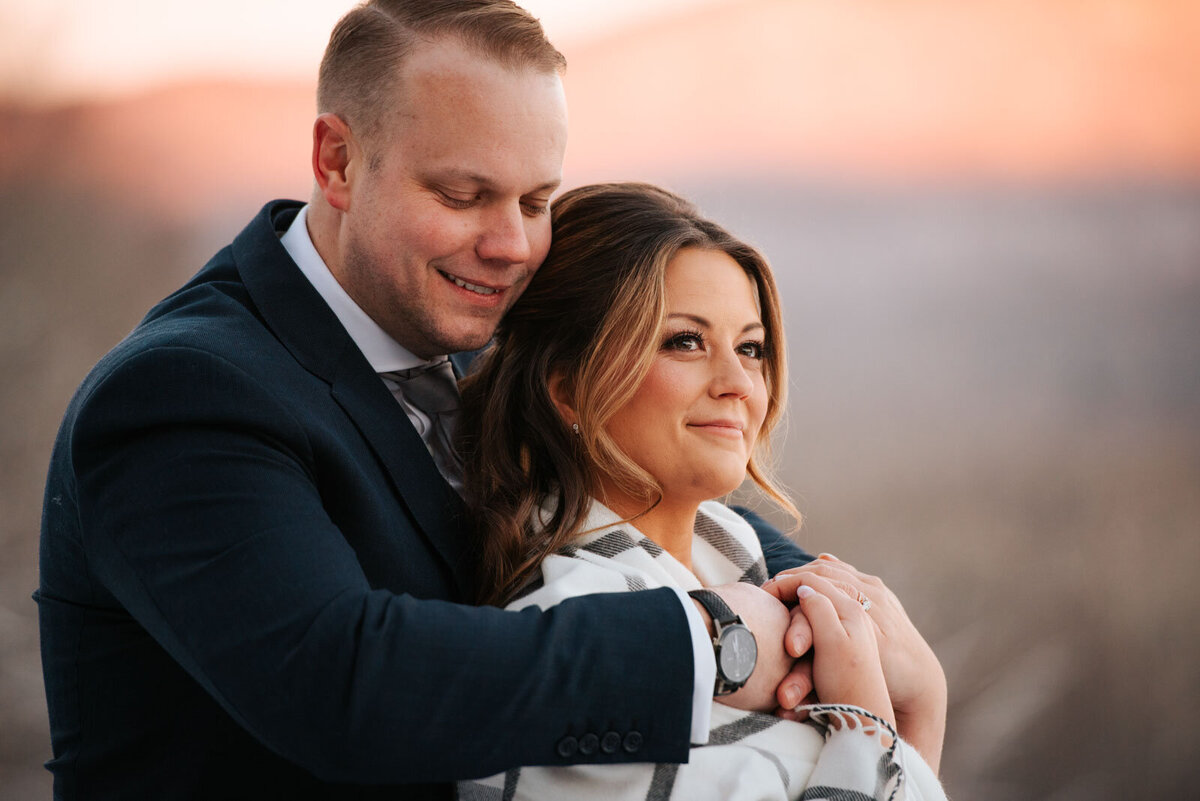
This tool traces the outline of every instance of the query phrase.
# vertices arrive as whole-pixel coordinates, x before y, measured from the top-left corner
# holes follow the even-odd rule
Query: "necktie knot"
[[[431,418],[456,411],[459,403],[457,384],[451,364],[447,359],[439,362],[402,370],[382,373],[381,375],[393,381],[404,399]]]

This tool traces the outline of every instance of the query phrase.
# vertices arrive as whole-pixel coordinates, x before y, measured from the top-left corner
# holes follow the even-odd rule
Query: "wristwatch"
[[[700,603],[711,616],[714,626],[713,640],[717,671],[714,696],[723,696],[734,692],[748,681],[756,665],[757,647],[753,633],[716,592],[705,589],[689,591],[688,595]]]

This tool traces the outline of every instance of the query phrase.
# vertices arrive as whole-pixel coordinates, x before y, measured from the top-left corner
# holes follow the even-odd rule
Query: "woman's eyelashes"
[[[699,331],[685,330],[668,336],[664,342],[663,349],[684,352],[694,352],[703,350],[705,345],[704,337]]]
[[[749,340],[740,344],[737,349],[740,354],[757,361],[765,358],[766,352],[766,347],[763,341],[755,340]]]
[[[663,350],[687,353],[704,351],[706,347],[706,341],[702,332],[693,330],[686,330],[669,335],[665,340],[662,347]],[[757,361],[765,359],[766,349],[764,342],[752,339],[738,343],[735,347],[735,351],[741,356]]]

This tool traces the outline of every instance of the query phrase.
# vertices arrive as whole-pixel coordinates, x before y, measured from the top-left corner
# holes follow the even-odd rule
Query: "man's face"
[[[368,140],[359,139],[360,157],[350,163],[351,201],[342,221],[342,264],[330,268],[351,297],[399,343],[422,358],[483,347],[546,255],[550,242],[549,198],[559,184],[566,139],[566,111],[561,82],[556,74],[502,66],[447,40],[419,45],[401,67],[394,109],[383,112],[381,130]]]

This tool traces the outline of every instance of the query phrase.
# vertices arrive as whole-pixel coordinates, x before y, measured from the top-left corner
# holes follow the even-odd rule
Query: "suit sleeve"
[[[744,507],[734,506],[730,507],[747,521],[754,529],[760,541],[766,562],[768,575],[772,577],[781,571],[813,561],[814,557],[799,546],[756,513]]]
[[[88,391],[71,433],[71,452],[90,571],[193,679],[260,742],[324,780],[378,783],[451,780],[486,775],[521,764],[686,760],[693,684],[692,648],[685,614],[671,589],[571,599],[548,611],[508,611],[419,599],[370,587],[353,550],[325,512],[306,433],[273,391],[226,360],[198,349],[172,346],[133,355]],[[557,748],[565,739],[598,725],[621,734],[623,748],[586,757]]]

